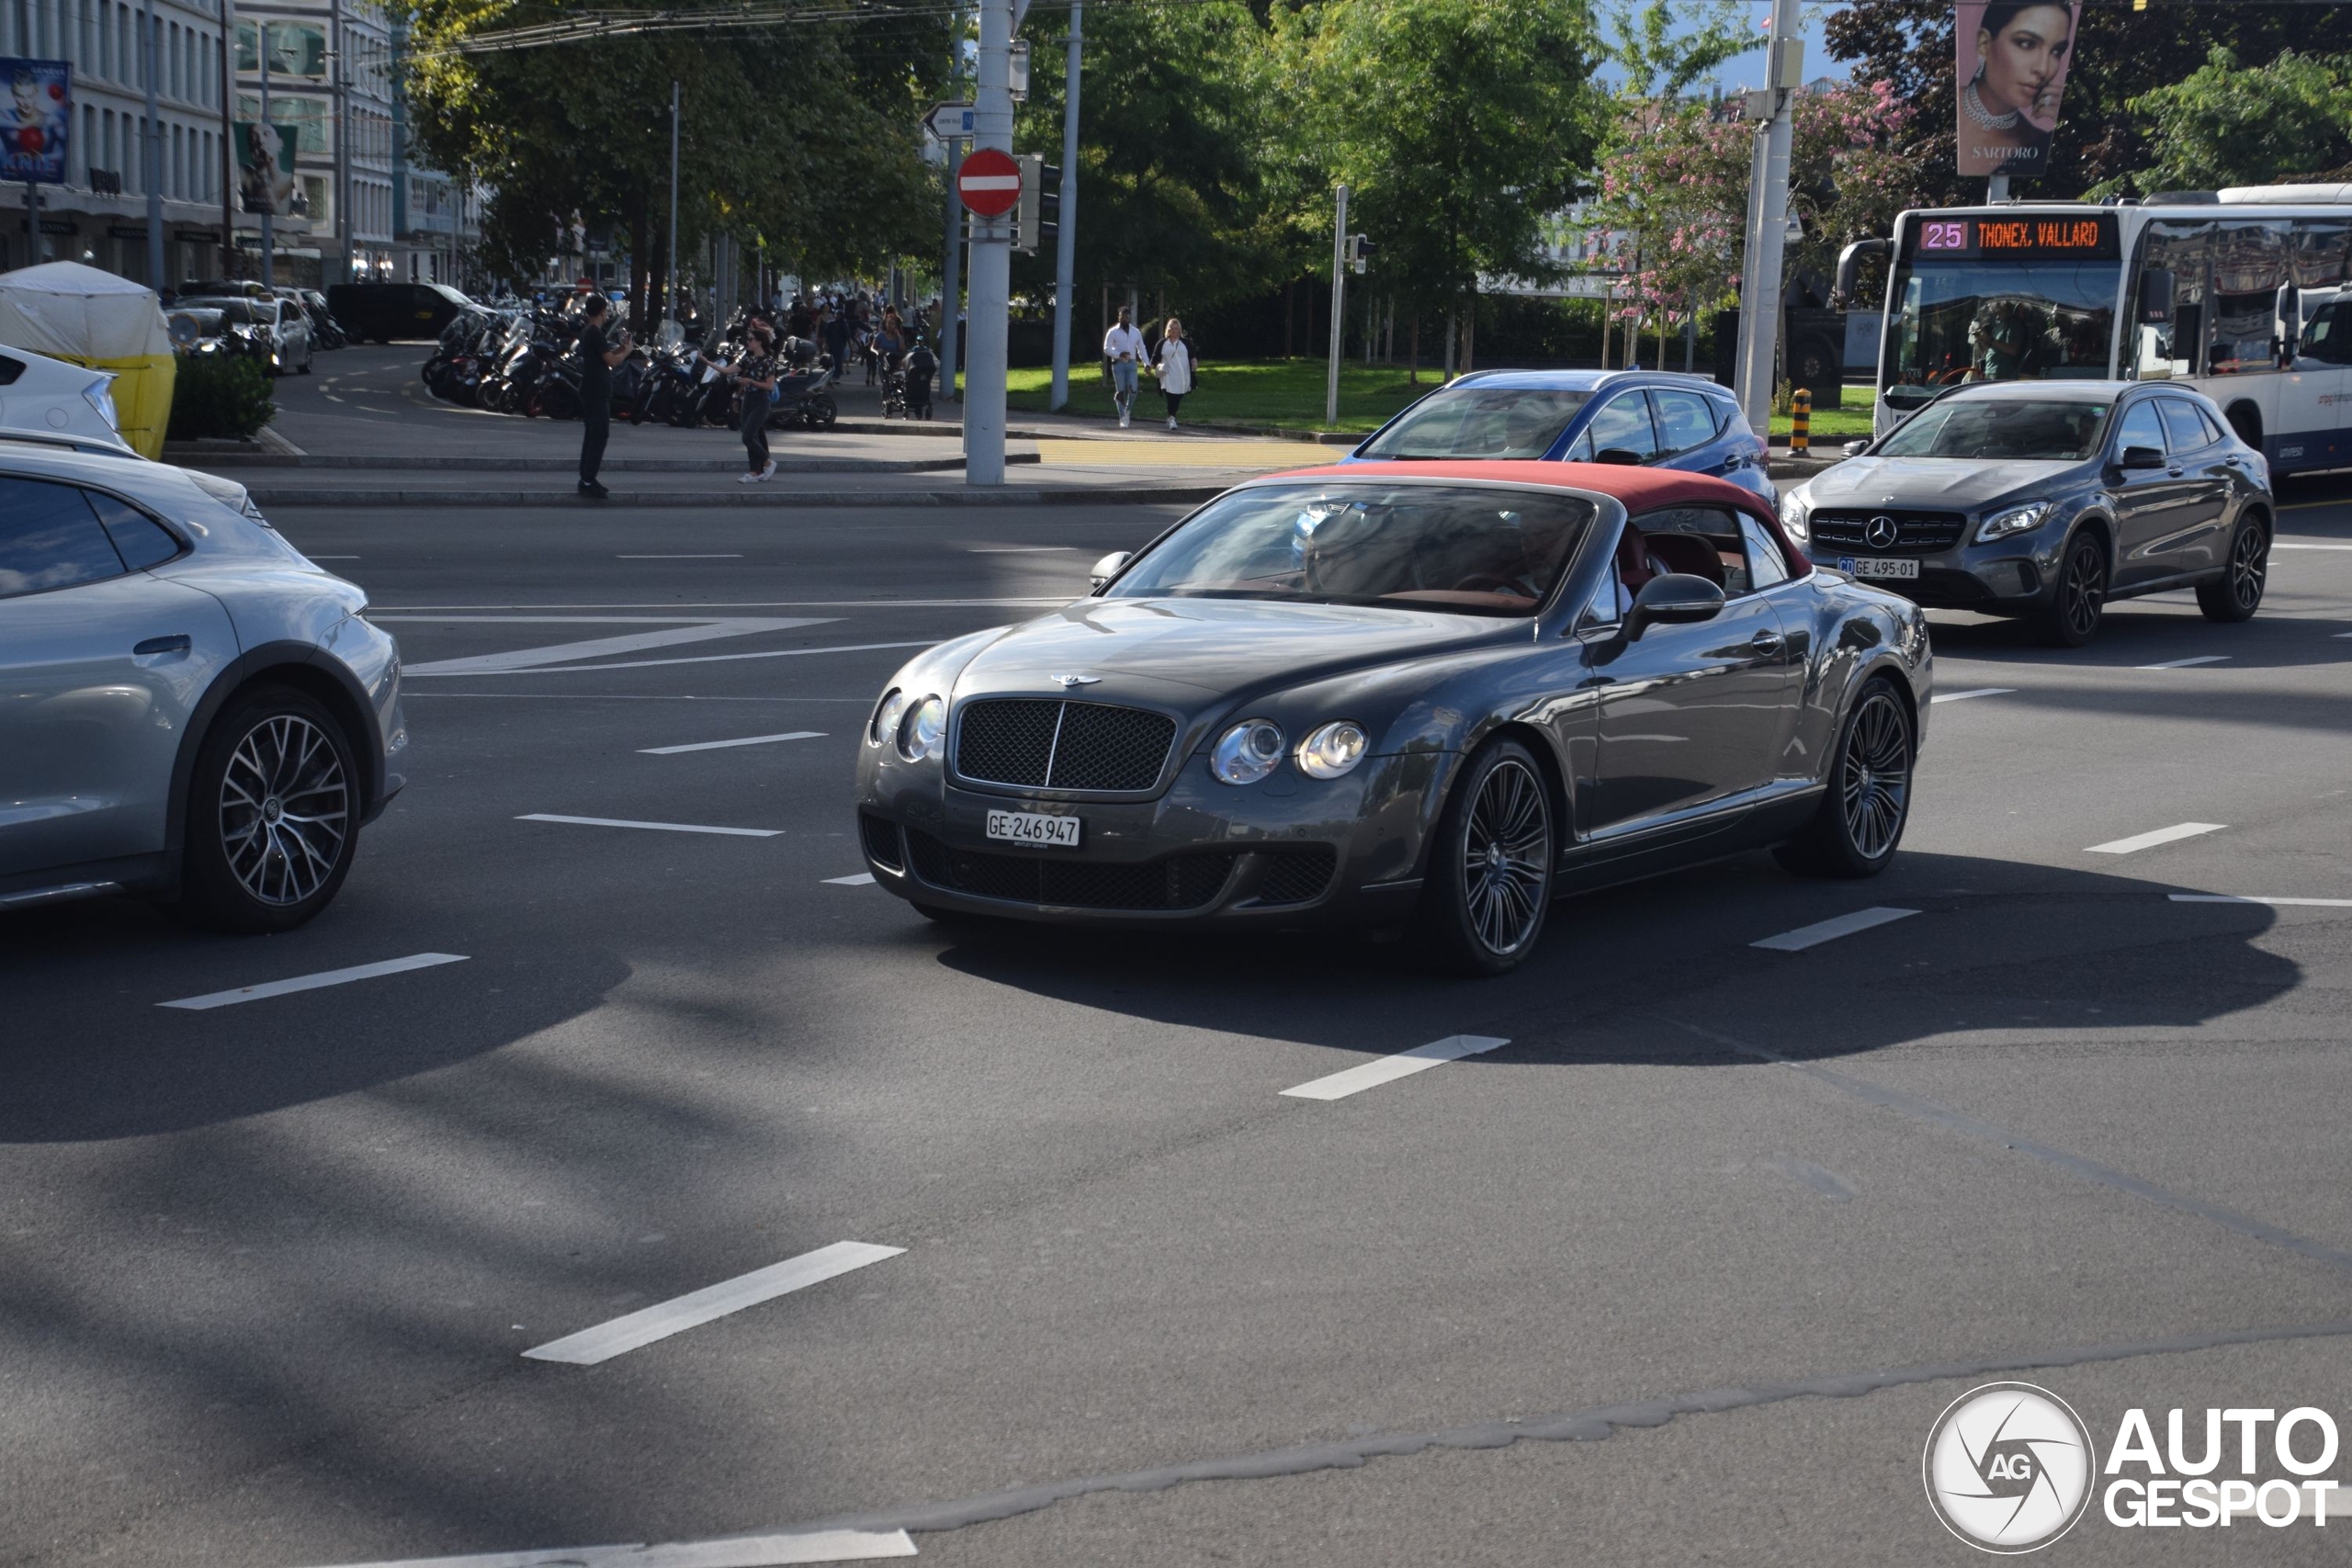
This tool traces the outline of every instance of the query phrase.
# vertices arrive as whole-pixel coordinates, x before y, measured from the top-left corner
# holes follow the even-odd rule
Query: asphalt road
[[[1104,939],[1062,931],[943,931],[855,875],[848,784],[859,723],[909,649],[1079,593],[1093,556],[1150,537],[1172,509],[284,513],[288,537],[368,588],[409,665],[410,781],[325,917],[277,939],[196,937],[143,906],[98,902],[0,919],[0,1563],[311,1565],[756,1534],[831,1521],[909,1539],[940,1564],[1903,1564],[1973,1560],[1925,1505],[1919,1453],[1937,1413],[1973,1384],[2016,1376],[2063,1394],[2105,1448],[2131,1409],[2321,1406],[2352,1425],[2352,906],[2177,903],[2175,892],[2352,901],[2352,486],[2297,495],[2260,619],[2215,627],[2184,596],[2118,606],[2092,649],[2053,653],[1994,622],[1937,617],[1938,687],[1933,711],[1905,852],[1873,884],[1800,882],[1759,854],[1562,906],[1534,962],[1496,983],[1428,979],[1398,945]],[[587,1365],[522,1352],[841,1242],[902,1251]],[[2337,1526],[2123,1530],[2092,1511],[2051,1562],[2341,1562]],[[1461,1033],[1510,1043],[1334,1101],[1280,1091],[1379,1056]],[[426,953],[460,960],[200,1010],[158,1004]],[[1752,943],[1872,906],[1918,912],[1795,953]],[[525,818],[550,816],[757,830],[759,838]],[[2122,854],[2098,847],[2191,822],[2213,829]]]

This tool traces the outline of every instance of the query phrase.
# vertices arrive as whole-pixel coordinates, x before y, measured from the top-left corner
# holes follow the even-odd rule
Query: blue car
[[[1769,477],[1767,445],[1753,433],[1729,391],[1696,376],[1641,370],[1499,370],[1470,373],[1420,400],[1396,416],[1356,449],[1347,462],[1422,459],[1532,459],[1617,463],[1681,469],[1724,478],[1777,506],[1777,495]]]

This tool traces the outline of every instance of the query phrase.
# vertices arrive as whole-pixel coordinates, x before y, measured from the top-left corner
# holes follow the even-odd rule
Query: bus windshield
[[[1940,387],[1962,381],[2037,379],[2098,379],[2108,378],[2121,267],[2115,260],[1970,258],[1911,255],[1898,261],[1892,282],[1885,400],[1898,412],[1917,408]]]

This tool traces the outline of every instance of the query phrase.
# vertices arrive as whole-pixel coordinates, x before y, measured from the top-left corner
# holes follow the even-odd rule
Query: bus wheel
[[[2248,403],[2241,402],[2231,405],[2226,413],[2227,421],[2239,438],[2257,452],[2263,451],[2263,436],[2261,416],[2258,409]]]

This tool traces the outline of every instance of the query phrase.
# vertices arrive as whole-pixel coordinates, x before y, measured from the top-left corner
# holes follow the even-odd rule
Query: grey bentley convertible
[[[1755,495],[1713,478],[1616,465],[1427,462],[1269,475],[1209,502],[1135,555],[1105,558],[1091,596],[1035,620],[945,642],[910,660],[883,691],[867,722],[855,788],[861,842],[877,883],[937,919],[985,917],[1135,927],[1412,926],[1430,959],[1453,972],[1503,973],[1535,947],[1553,897],[1761,847],[1803,874],[1867,877],[1890,863],[1905,825],[1931,673],[1927,622],[1910,603],[1807,561]]]

